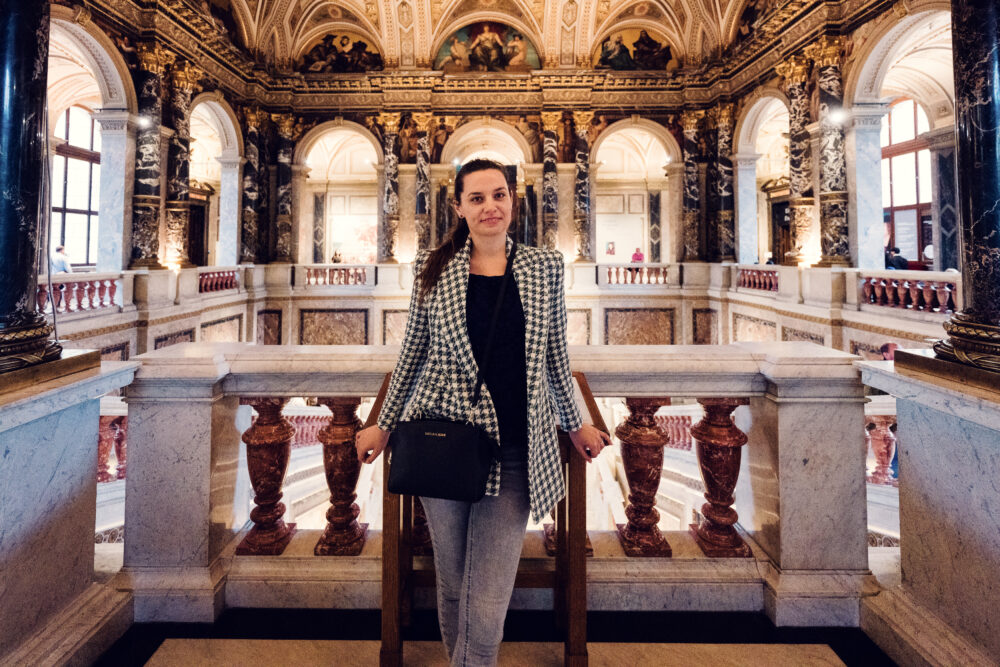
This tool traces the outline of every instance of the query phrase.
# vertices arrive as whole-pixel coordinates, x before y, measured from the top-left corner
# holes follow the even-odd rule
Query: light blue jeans
[[[432,538],[437,584],[437,600],[440,629],[452,667],[475,667],[495,665],[527,525],[529,510],[527,465],[523,455],[505,451],[502,455],[500,491],[498,497],[487,496],[475,503],[421,497]]]

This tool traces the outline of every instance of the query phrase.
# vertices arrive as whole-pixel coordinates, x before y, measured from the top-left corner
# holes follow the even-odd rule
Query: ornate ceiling
[[[348,32],[365,37],[384,58],[387,67],[430,67],[441,45],[456,30],[475,21],[492,21],[508,24],[526,36],[537,48],[545,68],[589,66],[597,45],[614,32],[629,29],[645,29],[667,39],[675,57],[691,65],[721,54],[782,0],[244,0],[191,0],[202,12],[212,11],[218,24],[237,28],[238,39],[257,60],[290,67],[326,34]]]

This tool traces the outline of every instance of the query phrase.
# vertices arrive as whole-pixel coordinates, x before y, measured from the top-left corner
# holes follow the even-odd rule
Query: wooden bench
[[[559,442],[567,494],[556,506],[554,525],[556,552],[549,568],[529,570],[519,567],[514,588],[553,588],[557,624],[565,633],[564,648],[565,664],[574,667],[585,667],[588,663],[586,639],[587,608],[586,577],[586,477],[585,462],[576,452],[568,435],[560,429]],[[414,497],[389,493],[386,487],[389,469],[388,456],[383,456],[382,616],[380,662],[381,667],[399,667],[403,665],[402,628],[408,621],[414,590],[419,587],[433,587],[436,581],[432,563],[414,570],[413,535]],[[608,431],[582,373],[574,373],[584,404],[593,424],[604,432]],[[388,376],[365,426],[375,424],[389,380]]]

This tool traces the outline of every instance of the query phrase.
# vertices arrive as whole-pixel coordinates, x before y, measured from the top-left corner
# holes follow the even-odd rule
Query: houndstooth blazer
[[[466,307],[471,239],[444,268],[436,286],[418,306],[419,280],[414,283],[402,349],[377,422],[381,429],[391,431],[400,419],[439,418],[469,422],[483,427],[499,443],[499,430],[493,400],[484,384],[480,401],[474,409],[470,404],[478,368],[473,354],[466,325]],[[524,310],[527,375],[529,500],[533,519],[539,522],[565,494],[556,429],[556,415],[565,431],[578,430],[583,423],[575,399],[567,350],[563,257],[555,251],[520,245],[512,269]],[[487,495],[498,495],[500,482],[500,462],[495,463],[487,484]],[[420,251],[414,263],[415,275],[419,273],[430,252]],[[513,243],[507,239],[507,254]]]

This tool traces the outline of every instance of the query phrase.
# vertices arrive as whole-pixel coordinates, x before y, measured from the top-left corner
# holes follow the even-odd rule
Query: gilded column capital
[[[167,66],[171,65],[175,61],[176,57],[173,53],[154,42],[140,43],[137,47],[137,56],[140,68],[145,71],[158,76],[162,76]]]
[[[724,103],[719,105],[714,109],[715,113],[715,121],[718,126],[727,127],[732,126],[734,115],[734,105],[731,103]]]
[[[396,134],[399,128],[400,118],[398,113],[387,113],[383,112],[378,114],[378,121],[383,127],[386,134]]]
[[[295,114],[287,113],[280,114],[276,113],[270,115],[271,119],[276,125],[280,137],[287,140],[296,141],[304,134],[305,126],[301,118],[296,118]]]
[[[701,121],[705,114],[704,110],[685,110],[682,114],[682,125],[685,133],[696,132]]]
[[[820,39],[806,47],[803,51],[804,55],[811,60],[818,66],[823,67],[834,66],[841,67],[844,48],[843,39],[839,36],[823,35]]]
[[[786,86],[790,86],[798,84],[802,84],[807,81],[809,72],[809,58],[800,55],[793,56],[776,66],[775,70],[779,75],[785,79]]]
[[[171,68],[171,79],[174,87],[188,93],[192,93],[200,87],[198,82],[204,74],[201,69],[187,61],[182,61]]]
[[[543,125],[543,129],[548,130],[555,130],[562,120],[563,112],[561,111],[542,111],[540,115],[541,115]]]
[[[594,117],[594,111],[573,111],[574,122],[578,133],[586,133]]]
[[[267,113],[262,110],[258,107],[247,107],[244,111],[244,115],[248,130],[259,130],[261,126],[268,116]]]
[[[433,126],[434,120],[434,114],[431,112],[413,112],[412,118],[416,124],[419,131],[429,131]]]

